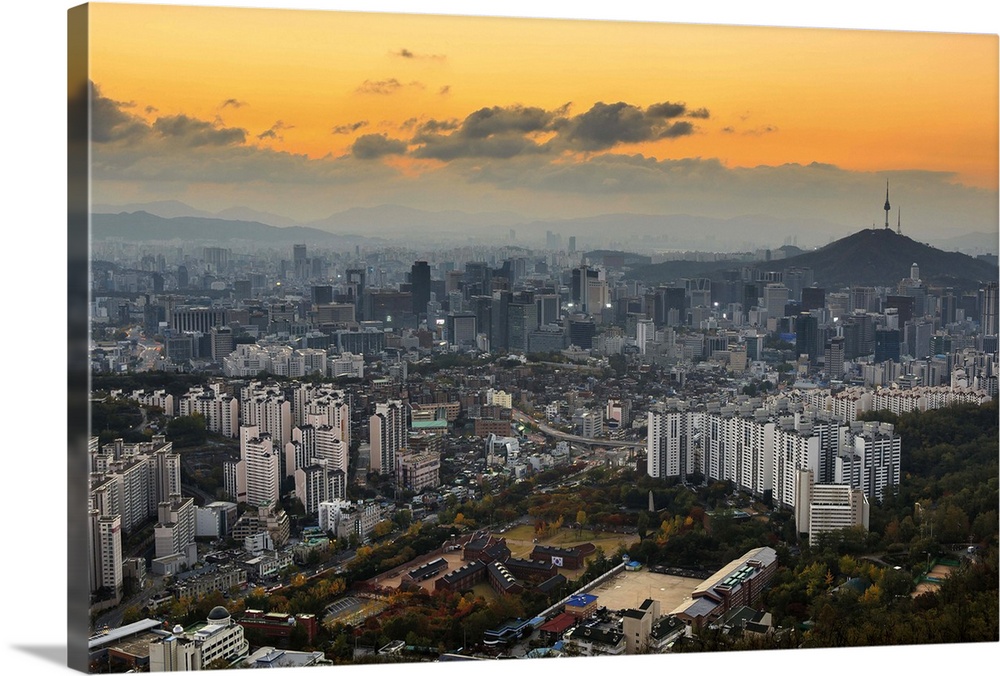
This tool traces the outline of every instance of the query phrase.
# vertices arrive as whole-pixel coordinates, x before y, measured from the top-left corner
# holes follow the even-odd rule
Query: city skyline
[[[721,219],[752,215],[762,220],[800,222],[843,233],[882,223],[881,194],[888,179],[892,188],[893,226],[902,207],[902,230],[922,238],[995,231],[997,194],[996,35],[773,28],[279,10],[96,4],[92,6],[91,78],[95,87],[93,198],[96,203],[115,205],[175,199],[210,213],[240,206],[306,222],[352,208],[394,204],[432,211],[513,212],[526,220],[616,213],[685,214]]]

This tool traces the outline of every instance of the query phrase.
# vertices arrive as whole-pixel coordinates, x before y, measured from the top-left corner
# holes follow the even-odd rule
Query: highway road
[[[594,439],[571,434],[555,429],[542,422],[536,420],[516,409],[512,409],[512,417],[516,422],[536,426],[542,433],[555,438],[583,445],[598,445],[608,447],[646,448],[646,441],[629,441]]]

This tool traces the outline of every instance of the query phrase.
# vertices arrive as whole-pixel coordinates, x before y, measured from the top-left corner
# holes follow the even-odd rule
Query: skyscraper
[[[418,316],[426,312],[428,304],[430,300],[431,286],[431,277],[429,264],[425,261],[415,261],[411,268],[411,278],[412,310],[413,314]]]
[[[981,327],[983,335],[994,336],[998,335],[998,282],[990,282],[985,285],[982,290],[982,318]]]

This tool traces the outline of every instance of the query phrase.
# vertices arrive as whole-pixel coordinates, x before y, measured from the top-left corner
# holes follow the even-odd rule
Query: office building
[[[425,261],[415,261],[411,268],[410,277],[411,289],[412,309],[413,315],[419,315],[425,313],[427,305],[430,301],[431,295],[431,274],[429,264]]]

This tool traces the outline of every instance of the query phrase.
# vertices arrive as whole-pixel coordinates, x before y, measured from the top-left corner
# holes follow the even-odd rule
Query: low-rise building
[[[609,655],[621,655],[626,654],[626,641],[623,633],[613,629],[598,627],[576,626],[568,630],[564,635],[564,649],[568,654],[586,656]]]
[[[247,609],[237,622],[246,629],[254,631],[270,639],[286,639],[291,636],[297,627],[301,627],[305,633],[306,642],[310,643],[315,639],[319,626],[318,618],[312,614],[265,613],[263,610]]]
[[[690,626],[701,627],[712,622],[734,607],[742,605],[756,605],[776,573],[778,565],[776,551],[769,547],[761,547],[748,552],[742,557],[731,562],[696,587],[691,595],[691,599],[682,604],[671,613]]]
[[[245,657],[249,651],[249,645],[244,636],[244,628],[233,621],[228,611],[223,606],[216,606],[209,614],[206,622],[200,623],[186,630],[178,625],[171,633],[150,642],[149,671],[192,671],[213,668],[220,665],[229,666]]]
[[[179,599],[188,598],[196,598],[202,595],[214,592],[228,592],[231,588],[245,585],[247,581],[247,573],[246,569],[230,564],[218,565],[210,564],[203,567],[179,573],[175,577],[173,588],[174,596]]]

